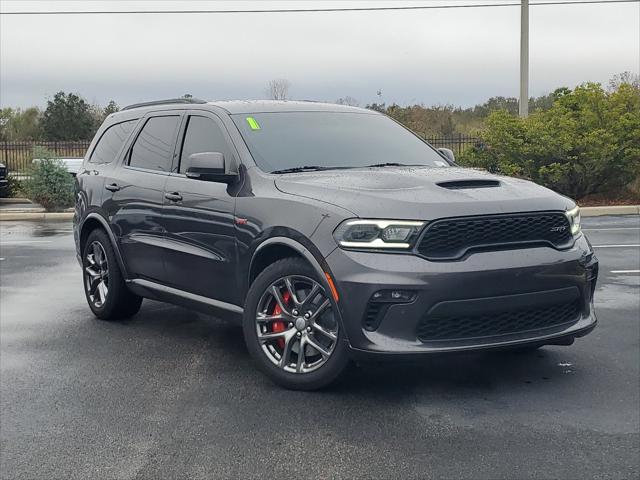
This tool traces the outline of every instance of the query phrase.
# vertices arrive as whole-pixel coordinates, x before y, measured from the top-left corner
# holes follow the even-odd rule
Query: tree
[[[0,141],[4,141],[8,140],[8,124],[11,119],[14,111],[10,108],[4,108],[0,110]]]
[[[268,98],[275,100],[286,100],[288,97],[289,89],[291,84],[288,80],[284,79],[275,79],[268,82],[265,92]]]
[[[105,119],[108,115],[118,112],[120,110],[118,105],[114,100],[110,100],[106,107],[103,110],[103,115]]]
[[[48,140],[81,140],[90,139],[93,135],[97,127],[96,122],[91,105],[78,95],[71,93],[67,94],[61,91],[54,95],[54,99],[47,101],[47,107],[43,114],[41,123],[44,136]]]
[[[509,175],[521,175],[568,195],[578,199],[590,194],[623,191],[637,177],[640,170],[640,90],[627,83],[621,84],[617,90],[612,92],[604,90],[600,84],[586,83],[571,91],[566,90],[556,91],[556,98],[551,108],[535,112],[524,120],[503,110],[496,111],[489,115],[481,135],[483,147],[470,149],[464,152],[460,159],[461,163]]]
[[[638,90],[640,87],[640,75],[628,71],[614,75],[609,82],[609,90],[614,91],[618,90],[622,85],[627,84],[632,86]]]
[[[381,103],[379,104],[374,102],[374,103],[365,105],[365,108],[379,112],[384,113],[386,113],[387,108],[385,103]]]
[[[40,123],[41,111],[36,107],[31,107],[24,110],[7,108],[0,110],[0,140],[5,141],[27,141],[40,139],[41,133]]]
[[[342,105],[355,106],[359,106],[359,101],[354,98],[350,96],[346,96],[340,98],[336,100],[336,103]]]

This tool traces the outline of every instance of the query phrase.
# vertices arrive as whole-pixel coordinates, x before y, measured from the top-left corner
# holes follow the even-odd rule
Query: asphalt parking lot
[[[593,333],[569,347],[550,346],[528,355],[506,352],[430,358],[413,365],[358,365],[351,368],[341,382],[326,391],[311,393],[282,391],[255,370],[243,344],[240,328],[225,321],[147,300],[138,316],[120,324],[95,320],[85,302],[69,223],[1,223],[0,228],[0,477],[5,478],[302,478],[366,477],[387,478],[637,478],[640,471],[640,216],[584,218],[583,226],[600,260],[600,279],[596,295],[599,325]]]

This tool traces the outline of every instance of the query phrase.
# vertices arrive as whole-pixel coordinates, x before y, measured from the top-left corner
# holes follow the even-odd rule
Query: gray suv
[[[597,323],[592,301],[599,265],[580,227],[579,209],[573,201],[531,182],[458,167],[450,151],[436,149],[385,115],[365,109],[309,102],[241,101],[213,102],[180,99],[134,105],[109,116],[96,134],[76,179],[77,202],[73,229],[88,305],[99,319],[114,320],[132,316],[139,310],[143,297],[176,304],[242,322],[247,347],[259,368],[280,385],[296,389],[319,389],[337,378],[352,356],[404,356],[498,348],[532,349],[546,344],[567,345],[591,331]]]

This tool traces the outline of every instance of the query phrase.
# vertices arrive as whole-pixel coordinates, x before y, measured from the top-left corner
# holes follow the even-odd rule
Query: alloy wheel
[[[90,301],[94,307],[99,308],[105,304],[109,289],[109,267],[107,257],[104,249],[100,242],[94,241],[89,247],[86,252],[85,263],[85,287]]]
[[[257,337],[263,352],[274,365],[288,372],[301,374],[313,371],[325,364],[334,352],[338,339],[338,326],[329,297],[322,286],[311,278],[296,275],[281,278],[271,284],[263,293],[258,303],[256,315],[256,327]]]

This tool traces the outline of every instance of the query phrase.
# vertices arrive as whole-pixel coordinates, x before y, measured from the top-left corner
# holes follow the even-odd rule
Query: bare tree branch
[[[359,104],[358,100],[352,97],[347,95],[336,100],[336,103],[341,105],[354,106],[359,106]]]
[[[288,80],[284,79],[275,79],[268,82],[265,92],[268,98],[275,100],[286,100],[288,97],[289,89],[291,84]]]

